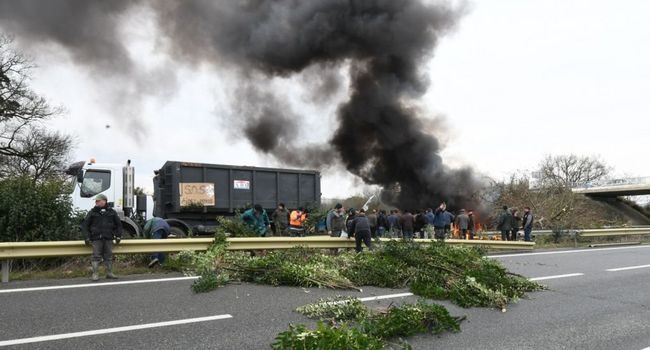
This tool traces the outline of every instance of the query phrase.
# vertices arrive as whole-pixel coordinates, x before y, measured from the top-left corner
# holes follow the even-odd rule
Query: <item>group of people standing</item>
[[[496,225],[498,230],[501,232],[501,238],[505,241],[516,241],[519,230],[523,229],[524,233],[524,241],[531,241],[531,234],[534,221],[534,217],[531,211],[530,207],[524,207],[523,216],[519,214],[518,208],[508,208],[508,206],[503,206],[501,214],[498,216]]]
[[[363,209],[359,210],[352,208],[346,211],[344,207],[339,202],[333,209],[329,211],[326,220],[327,233],[333,237],[355,236],[357,251],[362,251],[361,242],[371,248],[371,238],[385,236],[409,240],[417,237],[422,238],[428,238],[430,230],[436,239],[444,239],[450,236],[452,223],[458,227],[463,236],[473,240],[474,230],[473,212],[462,209],[457,216],[448,211],[444,202],[435,210],[431,209],[411,211],[407,210],[402,211],[395,209],[389,213],[385,210],[374,210],[367,212]]]
[[[308,215],[307,211],[300,207],[294,210],[289,211],[284,203],[279,203],[269,219],[269,217],[261,205],[257,204],[245,211],[241,216],[242,221],[245,223],[259,235],[263,237],[276,235],[281,236],[301,237],[305,235],[305,225]],[[273,231],[271,224],[273,222]]]

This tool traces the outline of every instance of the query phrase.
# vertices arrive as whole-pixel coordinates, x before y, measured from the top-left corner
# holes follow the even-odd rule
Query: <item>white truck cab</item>
[[[97,163],[93,158],[88,161],[78,162],[73,164],[66,170],[66,174],[74,176],[76,184],[71,195],[73,205],[76,209],[83,210],[89,210],[95,206],[95,197],[100,194],[104,194],[108,199],[109,204],[116,210],[122,221],[125,234],[135,237],[140,236],[141,229],[132,218],[135,209],[134,202],[134,169],[128,160],[126,165],[107,163]],[[146,208],[141,208],[145,211],[146,218]],[[146,201],[144,205],[146,207]]]

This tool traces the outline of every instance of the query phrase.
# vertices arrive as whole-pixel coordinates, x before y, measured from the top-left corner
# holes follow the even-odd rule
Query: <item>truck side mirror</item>
[[[84,177],[83,170],[80,170],[77,174],[77,182],[79,183],[83,183]]]

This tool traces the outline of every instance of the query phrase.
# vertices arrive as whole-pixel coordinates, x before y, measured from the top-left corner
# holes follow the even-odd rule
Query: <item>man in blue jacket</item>
[[[445,229],[447,225],[451,223],[451,220],[449,216],[446,211],[446,204],[442,203],[435,211],[433,224],[434,228],[434,237],[437,239],[444,240],[446,237],[446,233]]]
[[[151,239],[167,239],[169,235],[170,231],[170,225],[163,219],[158,217],[154,217],[145,223],[144,230],[144,236]],[[156,253],[152,255],[152,259],[148,266],[151,268],[157,264],[163,264],[165,260],[165,254],[161,253]]]
[[[256,232],[259,236],[264,237],[266,233],[270,228],[270,221],[266,212],[261,205],[257,204],[252,208],[245,211],[241,216],[242,221],[248,225],[252,230]]]

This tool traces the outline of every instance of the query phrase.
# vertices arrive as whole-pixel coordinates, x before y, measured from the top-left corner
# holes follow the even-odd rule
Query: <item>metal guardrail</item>
[[[8,242],[0,243],[0,259],[2,263],[2,282],[8,282],[9,276],[9,259],[32,258],[59,257],[91,255],[92,249],[84,245],[84,241],[52,241],[50,242]],[[309,237],[232,238],[228,238],[228,250],[243,251],[249,250],[290,249],[298,246],[308,248],[321,249],[354,248],[355,244],[354,239],[332,238],[328,236],[311,236]],[[124,240],[113,248],[113,254],[127,254],[188,251],[205,251],[213,243],[213,238],[186,238],[184,239],[150,240],[134,239]],[[512,249],[525,250],[534,248],[534,242],[512,242],[481,240],[468,241],[467,240],[446,240],[448,244],[471,246],[480,246],[493,249]],[[428,239],[415,239],[414,242],[427,243],[433,241]],[[381,241],[392,240],[386,238]]]
[[[645,228],[623,228],[601,229],[590,229],[578,230],[578,237],[601,237],[616,236],[639,235],[650,235],[650,227]]]

